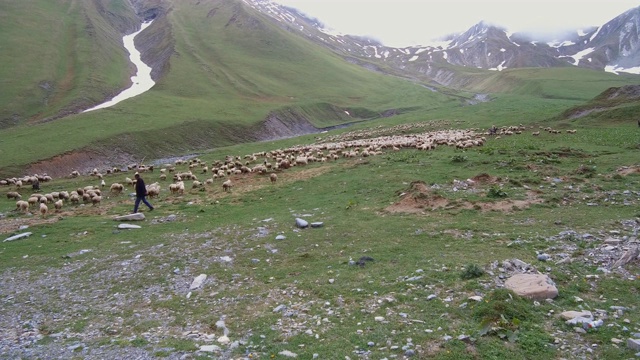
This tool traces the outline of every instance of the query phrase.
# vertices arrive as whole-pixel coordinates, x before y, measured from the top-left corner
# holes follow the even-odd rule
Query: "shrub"
[[[466,265],[464,270],[462,271],[461,276],[462,279],[465,280],[481,277],[483,274],[484,276],[484,271],[481,267],[476,264],[469,264],[467,265]]]
[[[453,156],[451,161],[454,163],[462,163],[467,161],[468,160],[466,156],[457,154]]]
[[[494,186],[489,189],[487,196],[491,198],[505,198],[509,195],[500,188],[496,186]]]

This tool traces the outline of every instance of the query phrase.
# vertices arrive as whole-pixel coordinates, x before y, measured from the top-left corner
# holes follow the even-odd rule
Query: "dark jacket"
[[[146,196],[147,193],[145,184],[142,178],[140,177],[139,177],[136,182],[136,196],[138,197],[142,197]]]

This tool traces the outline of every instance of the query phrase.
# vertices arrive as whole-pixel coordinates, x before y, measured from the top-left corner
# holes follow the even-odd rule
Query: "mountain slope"
[[[11,155],[0,157],[0,170],[13,169],[38,160],[48,160],[62,153],[64,159],[74,159],[79,151],[95,161],[108,157],[119,161],[166,156],[227,145],[241,141],[253,141],[276,136],[293,135],[266,126],[270,124],[294,127],[291,121],[306,123],[313,129],[382,116],[389,109],[406,109],[401,111],[423,111],[450,104],[460,105],[459,100],[397,78],[375,73],[345,61],[328,50],[280,28],[261,13],[236,0],[203,0],[199,1],[137,1],[135,5],[140,17],[155,16],[157,20],[141,36],[140,46],[164,57],[156,74],[157,84],[151,91],[110,108],[83,114],[76,114],[34,126],[16,126],[1,133],[0,153]],[[78,95],[75,99],[78,103],[99,102],[105,99],[95,93]],[[104,36],[118,37],[122,34],[111,27],[95,27]],[[20,150],[24,145],[24,139],[39,145],[26,152]],[[49,134],[64,134],[64,141],[55,141]],[[92,85],[98,75],[92,75],[85,82]],[[99,54],[88,51],[87,59],[96,58]],[[73,160],[60,162],[68,167],[73,165]],[[84,17],[71,13],[75,22]],[[53,165],[54,170],[62,172],[67,170]],[[74,87],[73,91],[82,92],[83,87]],[[48,107],[46,111],[53,113],[56,109]]]
[[[605,120],[607,124],[635,122],[640,126],[640,94],[640,85],[628,85],[621,87],[613,87],[606,90],[586,103],[566,110],[560,116],[563,120],[579,121],[583,121],[586,116],[593,120],[600,121]]]
[[[127,55],[122,46],[122,35],[134,29],[138,21],[135,17],[126,0],[58,1],[35,0],[31,1],[5,1],[0,4],[0,13],[2,17],[0,24],[0,61],[3,65],[0,72],[0,128],[22,123],[31,119],[40,119],[72,111],[79,106],[89,105],[86,97],[97,96],[103,97],[116,91],[128,80],[129,75]]]

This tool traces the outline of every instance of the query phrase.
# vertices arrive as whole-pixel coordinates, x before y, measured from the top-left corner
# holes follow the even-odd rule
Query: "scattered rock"
[[[208,276],[205,274],[201,274],[195,278],[190,286],[190,290],[194,290],[202,286],[202,285]]]
[[[230,343],[230,340],[225,334],[217,339],[218,343],[223,344],[221,345],[226,345]]]
[[[132,214],[129,214],[121,216],[114,217],[113,220],[116,221],[140,221],[145,220],[145,216],[144,213],[136,213]]]
[[[541,274],[517,274],[509,278],[505,283],[505,287],[513,291],[517,294],[524,297],[535,300],[539,300],[552,299],[558,296],[558,291],[553,282],[548,276]]]
[[[537,255],[537,259],[540,261],[547,261],[551,258],[549,254],[544,253],[542,254]]]
[[[625,265],[631,261],[637,258],[640,253],[640,247],[636,246],[635,246],[630,249],[617,261],[613,264],[612,268],[617,268]]]
[[[434,294],[430,294],[432,295],[427,296],[426,300],[429,301],[434,299],[438,297]]]
[[[219,346],[215,345],[202,345],[201,347],[200,345],[199,351],[204,352],[217,352],[221,351],[221,348]]]
[[[273,312],[278,313],[278,312],[282,312],[287,309],[286,305],[280,304],[282,305],[278,305],[275,309],[274,307]]]
[[[296,218],[295,220],[296,222],[296,226],[299,228],[306,228],[310,225],[309,224],[307,221],[300,218]]]
[[[475,301],[477,302],[481,302],[483,299],[483,297],[481,296],[472,296],[467,299]]]
[[[141,226],[137,225],[123,223],[118,225],[118,229],[141,229]]]
[[[313,228],[319,228],[324,226],[324,223],[322,222],[314,222],[309,225]]]
[[[377,316],[373,319],[377,322],[381,322],[385,320],[385,318],[381,316]]]
[[[415,351],[413,349],[410,349],[406,350],[404,355],[407,357],[411,357],[415,356]]]
[[[290,351],[286,350],[279,352],[279,355],[281,355],[286,357],[297,358],[298,355]]]
[[[567,311],[560,313],[560,317],[565,320],[569,320],[580,317],[589,319],[593,320],[593,316],[591,312],[586,310],[582,311]]]
[[[566,323],[568,325],[580,325],[584,326],[586,323],[587,325],[593,321],[593,319],[592,318],[582,317],[577,317],[567,320]]]
[[[22,239],[28,237],[33,234],[31,232],[28,232],[16,235],[15,235],[5,239],[3,242],[8,242],[17,240]]]
[[[286,238],[286,236],[284,235],[277,235],[275,239],[276,240],[285,240]]]
[[[635,351],[640,351],[640,339],[635,339],[629,338],[627,341],[627,347]]]

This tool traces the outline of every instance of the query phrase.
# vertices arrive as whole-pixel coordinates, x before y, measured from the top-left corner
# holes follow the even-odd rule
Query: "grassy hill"
[[[396,115],[389,123],[473,116],[478,126],[529,121],[541,121],[594,96],[608,87],[631,84],[636,78],[572,68],[507,70],[499,73],[456,68],[462,91],[443,88],[437,93],[417,83],[373,72],[347,62],[330,51],[279,27],[266,17],[238,1],[209,1],[169,3],[158,1],[138,10],[156,17],[156,22],[142,35],[138,45],[156,57],[148,61],[156,66],[157,85],[147,93],[107,109],[85,114],[74,113],[79,109],[101,101],[129,82],[121,40],[122,34],[133,31],[136,21],[131,9],[122,2],[87,2],[65,1],[54,9],[44,3],[4,4],[5,11],[13,19],[0,39],[11,52],[3,52],[9,65],[3,68],[8,82],[2,94],[4,129],[0,130],[0,174],[12,175],[26,171],[64,173],[75,167],[93,168],[94,163],[124,163],[194,152],[232,144],[266,139],[287,133],[269,128],[275,122],[280,128],[323,127]],[[495,93],[493,102],[470,110],[462,106],[473,96],[473,92]],[[41,12],[44,21],[17,21]],[[41,38],[32,35],[41,32],[48,34]]]
[[[127,54],[122,45],[122,36],[133,29],[138,21],[125,0],[107,1],[46,1],[37,0],[25,2],[3,2],[0,6],[1,21],[0,26],[0,61],[3,65],[0,71],[0,129],[70,113],[79,107],[89,106],[91,98],[103,98],[118,91],[130,79]]]
[[[413,108],[425,111],[450,104],[451,98],[408,82],[374,73],[345,62],[330,52],[279,28],[238,1],[204,1],[197,4],[189,2],[173,3],[169,12],[159,15],[159,22],[150,27],[148,37],[153,37],[155,33],[170,34],[172,47],[165,72],[152,91],[111,108],[86,114],[74,114],[59,120],[31,125],[21,124],[2,131],[0,171],[6,174],[35,161],[48,159],[59,154],[92,149],[105,156],[115,148],[132,157],[157,156],[209,148],[257,138],[251,130],[271,113],[295,111],[306,114],[306,120],[319,127],[355,120],[340,116],[328,117],[324,111],[317,112],[318,104],[330,104],[335,107],[366,109],[359,113],[378,114],[394,108]],[[78,82],[93,82],[86,74],[102,74],[104,70],[92,68],[90,58],[99,57],[99,53],[88,51],[73,66]],[[97,15],[86,10],[84,3],[68,2],[69,9],[82,8],[65,16],[78,23]],[[72,94],[67,94],[67,105],[80,99],[98,101],[100,97],[80,86],[75,86]],[[122,34],[103,28],[96,28],[97,33],[117,39]],[[22,103],[32,113],[53,113],[58,109],[50,106],[33,110]],[[36,80],[24,79],[23,83],[36,88]],[[69,31],[64,24],[59,24],[57,32]],[[46,49],[55,49],[59,41],[52,41]],[[36,146],[25,147],[25,139]],[[21,61],[30,61],[28,56],[20,56]],[[106,93],[110,87],[105,86],[100,89]],[[61,134],[53,139],[49,134]],[[121,69],[127,68],[120,61]]]

